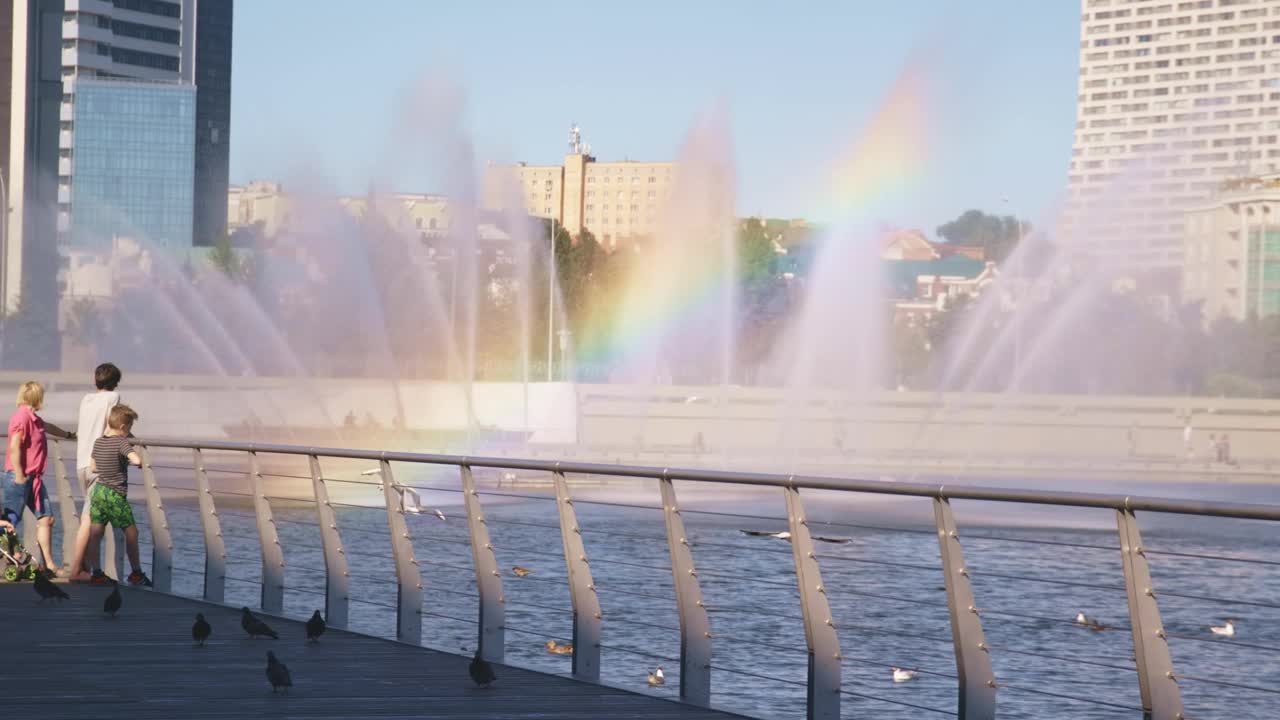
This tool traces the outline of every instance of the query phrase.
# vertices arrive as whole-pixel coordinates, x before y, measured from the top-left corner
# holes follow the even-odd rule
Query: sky
[[[837,221],[838,209],[859,204],[856,197],[834,206],[829,200],[834,160],[856,145],[909,60],[927,76],[919,154],[895,199],[868,210],[878,222],[930,231],[972,207],[1041,221],[1062,198],[1075,119],[1080,4],[1075,0],[854,0],[775,2],[760,0],[649,0],[645,2],[368,0],[358,4],[328,0],[240,0],[235,9],[230,179],[234,185],[257,179],[310,184],[341,193],[362,193],[371,187],[404,192],[456,192],[456,173],[445,172],[447,148],[473,147],[475,168],[487,161],[546,164],[562,162],[569,126],[577,122],[599,160],[672,160],[697,119],[720,108],[734,153],[739,214]],[[415,102],[423,85],[452,88],[429,102]]]

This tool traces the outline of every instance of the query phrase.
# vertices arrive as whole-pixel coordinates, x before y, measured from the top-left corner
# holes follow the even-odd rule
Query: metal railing
[[[604,603],[589,558],[594,534],[666,542],[669,566],[614,559],[607,564],[637,575],[642,569],[671,574],[671,595],[652,590],[648,580],[615,592],[632,598],[674,603],[679,625],[620,620],[679,633],[678,682],[681,699],[701,706],[711,705],[713,671],[804,688],[808,718],[839,719],[843,697],[880,702],[973,720],[994,719],[999,690],[1144,712],[1145,717],[1168,720],[1186,717],[1180,681],[1201,682],[1262,693],[1280,693],[1274,688],[1177,673],[1170,656],[1169,637],[1202,638],[1166,632],[1157,599],[1161,596],[1280,609],[1266,602],[1155,591],[1147,557],[1156,554],[1280,566],[1266,559],[1150,550],[1143,545],[1136,514],[1155,513],[1270,521],[1280,520],[1280,507],[1087,493],[1005,489],[823,477],[224,442],[137,440],[143,456],[142,481],[155,590],[172,593],[174,571],[200,574],[206,601],[224,602],[227,580],[261,584],[260,607],[279,614],[285,606],[285,554],[280,522],[316,528],[324,568],[304,568],[324,573],[323,597],[328,624],[348,628],[350,603],[361,602],[394,610],[396,639],[422,645],[424,615],[475,625],[475,649],[490,661],[504,661],[507,633],[540,634],[508,624],[507,615],[521,608],[562,609],[508,598],[489,529],[492,523],[558,530],[569,589],[573,677],[600,682],[602,649],[662,659],[661,655],[608,643],[601,620],[616,619],[614,597]],[[761,552],[787,554],[795,583],[760,579],[757,583],[797,591],[805,647],[713,633],[709,612],[779,616],[786,608],[709,604],[704,597],[703,582],[726,583],[735,576],[696,569],[695,554],[737,547],[692,538],[685,515],[754,517],[711,510],[681,510],[674,482],[777,489],[783,495],[790,550],[760,548]],[[958,500],[1097,509],[1115,512],[1123,585],[975,570],[967,566],[951,502]],[[927,571],[938,569],[906,560],[818,552],[817,524],[937,536],[946,605],[909,593],[897,597],[863,589],[848,590],[853,595],[945,609],[950,636],[835,621],[821,563],[849,563]],[[1073,623],[1071,619],[1039,616],[1015,609],[983,608],[971,582],[976,575],[1000,582],[1055,584],[1124,594],[1128,625],[1133,665],[989,643],[984,632],[983,615],[1033,623]],[[954,680],[958,694],[954,711],[875,694],[841,683],[844,665],[890,666],[884,659],[843,653],[840,633],[847,641],[878,635],[950,645],[952,667],[918,668],[920,673]],[[458,484],[419,489],[462,493],[466,534],[455,536],[420,533],[433,541],[469,546],[471,567],[418,556],[392,463],[458,468]],[[592,504],[644,507],[661,512],[663,534],[587,528],[580,524],[569,474],[656,480],[661,504],[657,507],[593,500]],[[344,506],[329,495],[331,483],[358,483],[380,492],[385,510],[395,580],[352,571],[335,510]],[[998,681],[991,659],[1002,654],[1136,674],[1135,705],[1056,693],[1037,685]],[[811,521],[801,495],[823,492],[856,493],[928,499],[933,509],[934,530]],[[250,502],[261,555],[260,580],[227,576],[227,554],[215,495],[237,495]],[[203,540],[204,570],[177,567],[165,500],[168,491],[194,492]],[[804,654],[807,659],[803,682],[719,664],[712,647],[747,643],[770,652]],[[424,605],[424,588],[440,586],[423,580],[423,565],[472,574],[473,580],[443,583],[444,589],[474,600],[474,619],[435,612]],[[524,495],[515,490],[478,490],[476,468],[551,473],[554,496]],[[558,523],[491,518],[481,506],[481,495],[554,501]],[[62,531],[72,538],[76,528],[74,497],[59,445],[52,443]],[[326,477],[321,461],[368,460],[379,465],[364,481]],[[396,585],[395,604],[352,599],[351,579]],[[1100,544],[976,535],[969,540],[1036,543],[1057,547],[1114,552],[1116,548]],[[287,478],[310,486],[309,498],[284,498],[267,495],[268,478]],[[277,518],[281,500],[314,501],[316,521]],[[296,475],[264,472],[263,457],[305,459],[307,471]],[[209,473],[245,474],[248,492],[212,489]],[[247,462],[243,470],[206,464],[206,453],[243,455]],[[157,473],[191,473],[191,487],[161,486]],[[176,451],[191,452],[191,466],[157,464],[157,456]],[[551,553],[524,546],[518,552],[550,558]]]

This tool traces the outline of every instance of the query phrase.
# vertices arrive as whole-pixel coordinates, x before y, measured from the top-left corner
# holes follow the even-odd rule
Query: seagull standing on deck
[[[1235,635],[1235,619],[1228,619],[1223,626],[1210,626],[1211,632],[1215,635],[1231,637]]]

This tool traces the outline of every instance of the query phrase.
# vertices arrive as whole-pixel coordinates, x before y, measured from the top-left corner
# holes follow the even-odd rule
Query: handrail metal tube
[[[570,589],[574,620],[573,631],[573,676],[594,682],[599,682],[600,666],[601,610],[584,545],[566,479],[562,473],[556,472],[554,478],[563,549]]]
[[[1166,636],[1162,624],[1154,590],[1137,523],[1133,512],[1117,511],[1117,523],[1121,544],[1122,564],[1126,587],[1134,652],[1139,678],[1139,690],[1145,717],[1151,720],[1182,720],[1184,711],[1180,691],[1175,678]]]
[[[397,621],[396,626],[397,640],[417,645],[422,643],[423,584],[410,533],[404,515],[403,504],[396,489],[391,464],[386,460],[380,462],[380,472],[384,501],[391,538],[391,546],[396,568],[397,594]]]
[[[503,663],[505,656],[505,599],[501,577],[497,564],[496,556],[471,468],[465,465],[460,468],[464,497],[464,509],[466,513],[478,598],[478,651],[482,658],[491,662]]]
[[[485,457],[212,441],[195,443],[169,440],[147,441],[148,446],[189,449],[197,446],[206,449],[307,456],[313,455],[344,459],[385,460],[397,462],[553,472],[619,477],[656,478],[767,487],[791,487],[803,489],[863,492],[886,495],[974,500],[1185,514],[1244,519],[1280,520],[1280,505],[1225,503],[1110,494],[1008,489],[912,482],[899,482],[831,477],[673,468]]]
[[[284,571],[285,563],[283,552],[270,503],[265,493],[265,485],[257,453],[248,452],[251,490],[254,505],[256,526],[260,544],[262,562],[261,607],[265,612],[279,613],[283,612]]]
[[[202,453],[200,449],[193,449],[193,463],[197,496],[204,539],[205,563],[203,598],[209,602],[223,603],[225,594],[226,560],[225,545],[214,500],[203,463]]]
[[[139,448],[142,462],[142,472],[149,522],[152,538],[152,569],[151,580],[156,591],[171,592],[173,558],[173,545],[159,489],[156,482],[154,470],[150,461],[150,448],[144,445]]]
[[[785,500],[808,653],[807,707],[807,720],[839,720],[841,700],[841,654],[835,626],[820,571],[815,550],[798,489],[784,488]]]
[[[62,525],[64,538],[74,538],[78,536],[79,522],[77,516],[75,502],[62,451],[60,439],[50,437],[57,495],[59,500],[60,520]],[[69,566],[74,562],[75,542],[62,542],[62,563]],[[72,568],[72,572],[78,572],[80,568]]]
[[[994,720],[996,711],[996,684],[979,612],[972,589],[962,551],[953,512],[947,500],[934,498],[933,502],[939,542],[956,662],[959,695],[957,717],[961,720]]]
[[[325,616],[327,625],[339,629],[348,629],[349,579],[348,564],[336,522],[336,515],[329,500],[326,486],[321,471],[318,457],[313,454],[308,457],[312,478],[324,559],[326,569]]]
[[[672,481],[663,477],[659,482],[664,514],[667,542],[671,563],[681,634],[680,675],[680,695],[684,700],[703,706],[709,706],[711,697],[711,662],[712,646],[709,620],[693,560],[687,533],[679,509]]]

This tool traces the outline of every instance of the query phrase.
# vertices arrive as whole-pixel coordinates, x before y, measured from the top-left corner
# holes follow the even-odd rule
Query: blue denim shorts
[[[28,475],[26,483],[20,484],[14,482],[15,478],[13,471],[4,471],[0,478],[0,490],[2,494],[4,507],[16,513],[20,522],[23,508],[29,508],[37,519],[54,516],[53,509],[49,500],[47,486],[42,483],[38,497],[33,489],[36,475]]]

